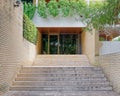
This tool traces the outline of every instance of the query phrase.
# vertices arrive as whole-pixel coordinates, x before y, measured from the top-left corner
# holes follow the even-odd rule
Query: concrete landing
[[[50,66],[54,66],[61,67],[59,66],[65,67],[80,66],[90,66],[89,61],[86,55],[38,55],[35,61],[34,62],[33,66],[48,66],[46,67]]]

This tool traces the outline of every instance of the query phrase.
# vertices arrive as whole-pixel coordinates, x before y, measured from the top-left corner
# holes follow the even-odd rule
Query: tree
[[[94,14],[91,18],[91,22],[90,20],[89,24],[92,24],[94,28],[99,29],[104,29],[104,27],[108,25],[111,26],[118,24],[120,20],[120,15],[119,17],[120,13],[120,0],[104,0],[103,2],[103,6],[100,7],[98,11],[97,10],[95,14],[94,12]]]

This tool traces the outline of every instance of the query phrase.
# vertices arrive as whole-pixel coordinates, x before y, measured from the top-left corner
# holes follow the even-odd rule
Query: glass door
[[[42,52],[40,53],[44,54],[48,54],[49,53],[48,50],[49,52],[48,47],[49,45],[48,40],[49,42],[48,38],[48,34],[42,34]]]
[[[49,54],[59,54],[59,37],[58,39],[59,35],[49,35]]]
[[[77,50],[78,44],[77,43],[78,35],[76,34],[61,34],[60,37],[60,46],[61,44],[60,49],[60,54],[77,54]]]
[[[80,52],[79,53],[80,49],[80,42],[78,36],[79,38],[78,34],[54,34],[48,33],[50,34],[43,34],[42,37],[42,53],[45,54],[79,54]]]
[[[42,37],[42,54],[59,54],[59,34],[43,34]]]

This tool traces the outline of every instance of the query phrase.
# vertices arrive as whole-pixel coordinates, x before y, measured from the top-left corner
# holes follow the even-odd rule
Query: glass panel
[[[76,54],[76,48],[78,47],[76,43],[77,43],[77,38],[78,38],[77,34],[61,34],[60,37],[60,54]]]
[[[42,54],[48,54],[48,35],[47,34],[43,34],[42,37]]]
[[[45,54],[77,54],[78,52],[78,47],[79,49],[78,44],[78,34],[61,34],[58,39],[58,35],[53,35],[43,34],[42,37],[42,53]]]
[[[50,35],[50,54],[58,54],[58,44],[59,46],[58,39],[58,35]]]

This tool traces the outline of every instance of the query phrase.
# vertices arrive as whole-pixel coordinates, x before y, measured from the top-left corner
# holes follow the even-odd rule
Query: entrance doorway
[[[52,34],[51,33],[49,34],[42,34],[42,54],[79,54],[80,52],[80,38],[79,34],[64,34],[60,33],[62,34],[57,33],[55,34],[56,33]]]
[[[48,50],[50,51],[48,51],[50,55],[51,54],[59,54],[59,35],[49,35],[49,39],[48,37],[49,43],[48,42],[49,46],[48,44]]]

